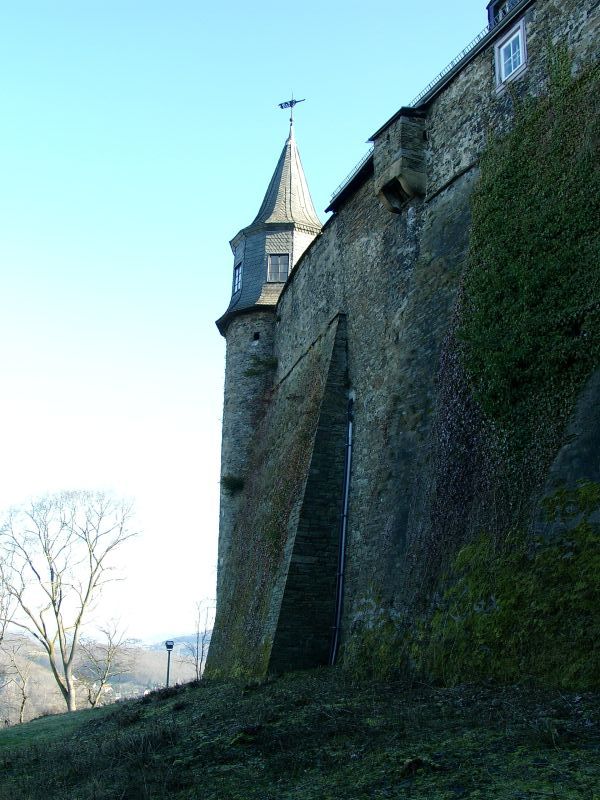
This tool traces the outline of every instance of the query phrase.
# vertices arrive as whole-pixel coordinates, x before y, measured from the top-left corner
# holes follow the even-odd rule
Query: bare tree
[[[97,599],[102,588],[112,577],[111,559],[116,549],[137,533],[131,530],[132,506],[102,493],[70,492],[50,496],[31,502],[28,506],[11,510],[0,528],[0,559],[4,562],[3,571],[4,584],[10,600],[17,608],[9,623],[33,635],[46,651],[52,673],[69,711],[76,709],[76,689],[73,672],[83,621]]]
[[[7,692],[10,686],[10,678],[8,674],[7,666],[4,662],[0,664],[0,724],[5,727],[10,725],[10,714],[9,705],[7,701]]]
[[[0,646],[5,637],[7,627],[14,613],[14,603],[8,588],[5,577],[10,568],[10,563],[5,560],[5,555],[0,553]]]
[[[212,630],[210,623],[211,623],[215,605],[213,601],[203,600],[195,602],[195,625],[194,638],[192,642],[186,642],[183,647],[179,660],[183,663],[188,663],[193,665],[195,673],[195,679],[200,681],[208,652]]]
[[[7,667],[5,663],[0,663],[0,692],[9,685],[10,679],[7,673]]]
[[[6,685],[16,693],[18,718],[19,723],[23,723],[26,705],[29,699],[29,681],[32,667],[32,663],[25,650],[28,644],[26,640],[22,638],[17,640],[13,640],[10,645],[6,645],[2,647],[5,664]]]
[[[80,685],[84,687],[89,705],[94,708],[100,703],[103,694],[109,685],[111,678],[122,676],[133,672],[135,653],[133,648],[137,640],[126,638],[124,631],[119,628],[119,623],[113,620],[99,630],[102,638],[98,640],[82,637],[80,641],[79,656],[75,672]]]

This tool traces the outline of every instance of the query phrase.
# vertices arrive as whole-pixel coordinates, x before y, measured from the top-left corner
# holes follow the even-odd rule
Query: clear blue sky
[[[135,496],[146,537],[131,545],[123,566],[129,578],[114,591],[104,613],[118,604],[132,634],[150,638],[191,630],[194,599],[214,595],[222,377],[225,347],[213,324],[229,302],[232,264],[228,241],[255,216],[287,134],[287,113],[275,107],[292,93],[308,100],[297,108],[296,136],[317,211],[367,150],[366,139],[402,105],[407,104],[485,25],[485,2],[474,0],[423,3],[333,1],[326,3],[207,3],[178,0],[23,0],[0,9],[0,93],[2,128],[0,155],[0,363],[4,388],[0,397],[0,508],[30,496],[61,488],[100,487]]]

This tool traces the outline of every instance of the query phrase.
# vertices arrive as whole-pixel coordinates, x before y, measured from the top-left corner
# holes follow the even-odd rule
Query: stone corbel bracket
[[[385,207],[392,213],[401,213],[409,202],[416,197],[423,197],[426,191],[425,148],[425,120],[422,116],[408,115],[399,116],[383,135],[374,140],[374,178],[375,192]]]

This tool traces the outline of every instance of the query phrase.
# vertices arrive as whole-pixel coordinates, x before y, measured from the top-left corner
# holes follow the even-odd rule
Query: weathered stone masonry
[[[437,535],[435,526],[440,524],[431,510],[435,421],[440,406],[439,363],[449,332],[469,242],[470,200],[488,131],[505,131],[512,123],[513,93],[537,95],[546,89],[548,43],[567,45],[576,71],[596,56],[599,4],[591,0],[522,0],[473,52],[415,108],[403,109],[374,135],[374,155],[331,203],[332,217],[297,264],[274,307],[239,316],[229,323],[223,440],[223,470],[254,476],[239,494],[222,504],[218,612],[209,668],[216,672],[280,670],[326,663],[333,615],[346,411],[349,390],[354,393],[355,438],[352,469],[343,628],[346,641],[368,609],[384,606],[403,614],[410,613],[420,575],[418,542]],[[275,525],[278,547],[271,570],[254,583],[238,573],[245,559],[241,550],[233,560],[224,555],[231,548],[261,548],[266,518],[251,511],[258,500],[269,505],[273,470],[291,470],[284,451],[299,452],[289,438],[301,415],[308,427],[304,477],[294,486]],[[517,20],[524,19],[527,41],[527,69],[508,88],[496,89],[494,42]],[[257,312],[261,323],[260,351],[277,360],[275,375],[244,377],[243,365],[251,352],[238,343],[247,340]],[[476,496],[464,516],[464,535],[486,518],[485,502]],[[258,464],[256,454],[264,451],[267,446],[285,448],[276,457]],[[571,455],[584,477],[598,465]],[[255,649],[261,657],[247,658],[247,649]],[[261,592],[262,609],[253,592]]]

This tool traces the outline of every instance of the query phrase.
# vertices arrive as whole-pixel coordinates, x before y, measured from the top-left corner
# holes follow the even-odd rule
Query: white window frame
[[[272,254],[268,254],[267,275],[267,281],[270,282],[280,283],[284,283],[289,275],[290,271],[290,257],[289,253],[274,253]],[[287,260],[287,273],[283,281],[279,279],[280,273],[279,267],[277,271],[278,278],[272,277],[273,273],[271,268],[272,258],[281,258],[286,256]]]
[[[525,26],[525,22],[523,18],[508,31],[495,45],[495,55],[496,85],[497,91],[501,91],[505,88],[506,84],[523,74],[527,67],[527,50]],[[511,72],[507,75],[504,75],[504,66],[503,51],[506,46],[514,40],[518,36],[520,39],[520,51],[521,63]]]
[[[241,261],[234,266],[232,294],[235,294],[241,290],[242,284],[242,263]]]

